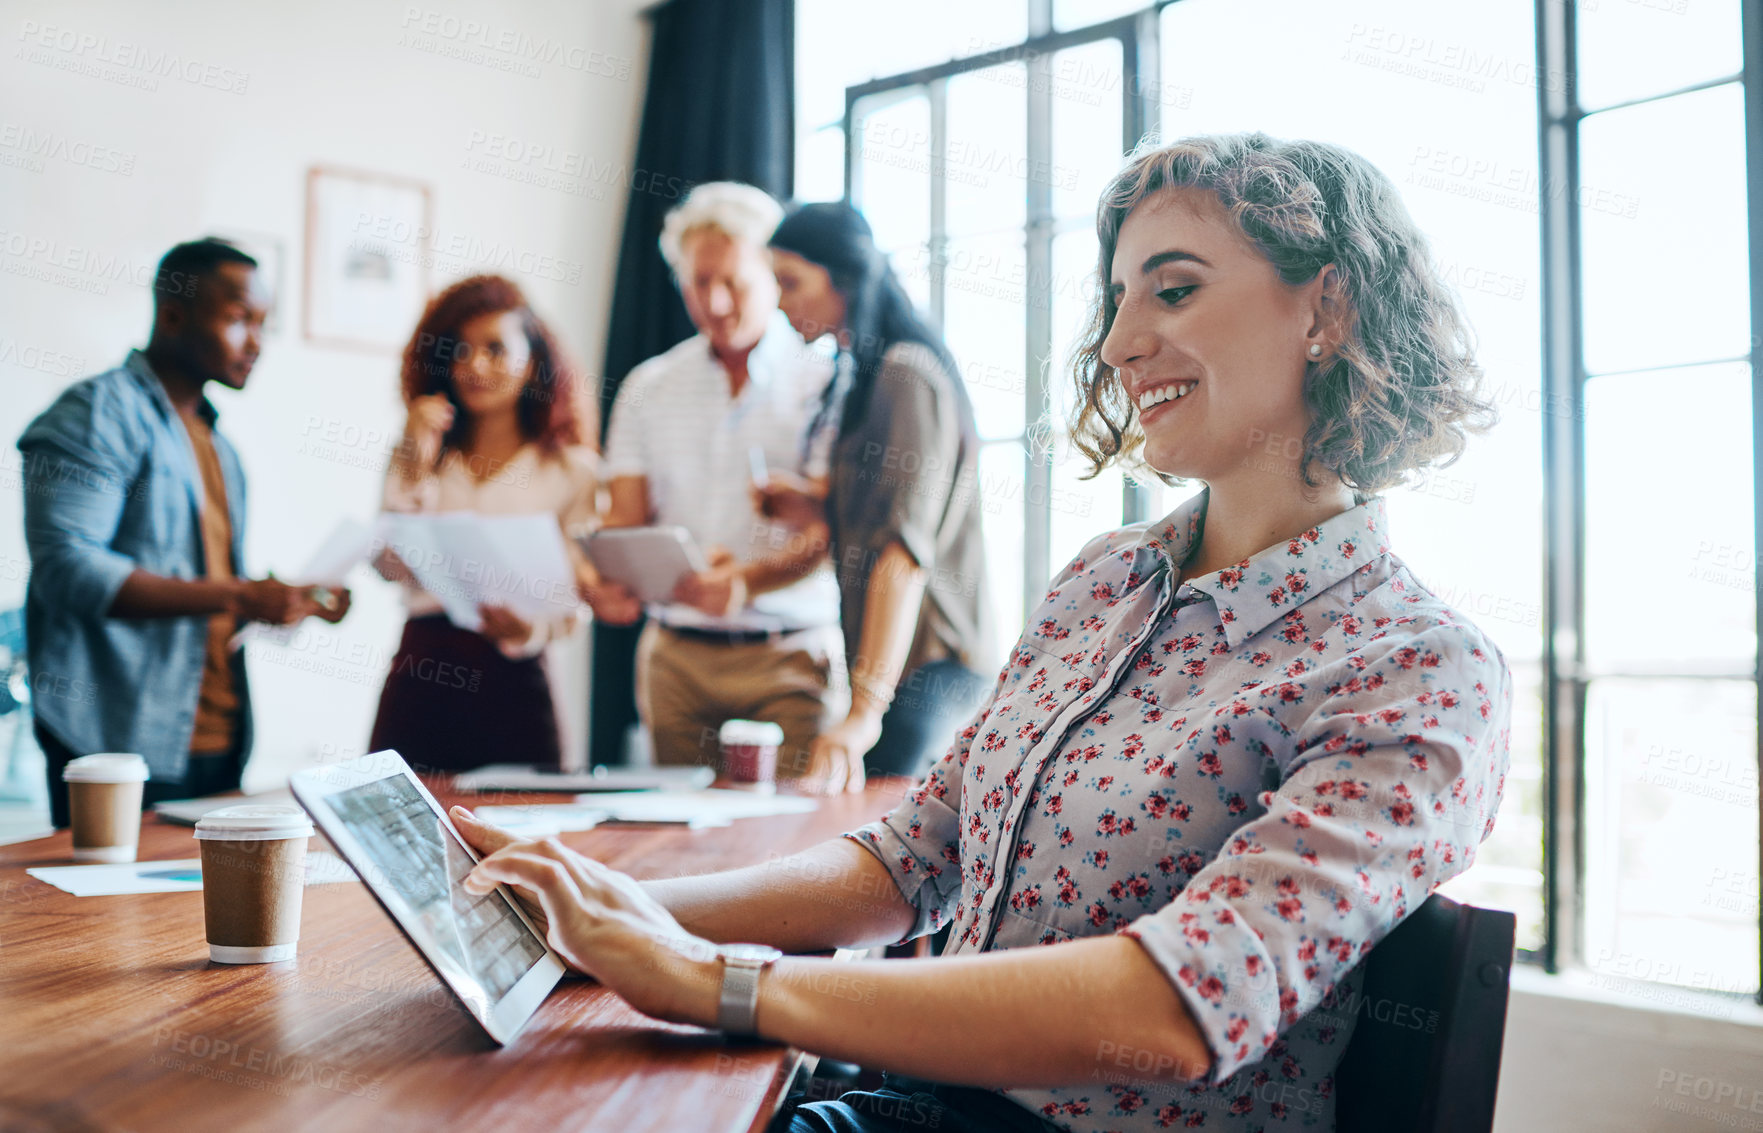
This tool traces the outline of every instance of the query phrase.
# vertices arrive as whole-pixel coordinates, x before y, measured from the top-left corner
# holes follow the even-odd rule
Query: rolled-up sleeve
[[[118,591],[137,567],[135,560],[112,549],[139,459],[132,433],[104,404],[89,385],[69,391],[27,429],[17,443],[22,456],[25,536],[32,566],[32,584],[48,603],[70,611],[100,616],[107,613]]]
[[[1508,759],[1510,676],[1495,646],[1470,626],[1450,623],[1367,647],[1316,673],[1328,691],[1292,739],[1294,753],[1276,789],[1258,796],[1264,813],[1242,826],[1171,903],[1125,927],[1176,987],[1214,1055],[1213,1084],[1266,1055],[1279,1036],[1306,1014],[1439,884],[1467,868],[1491,826],[1501,796]]]
[[[961,778],[971,743],[991,709],[991,699],[958,734],[947,753],[903,800],[883,818],[844,835],[873,853],[890,874],[902,895],[917,912],[915,923],[898,944],[939,930],[948,920],[960,896],[959,802],[961,795]]]

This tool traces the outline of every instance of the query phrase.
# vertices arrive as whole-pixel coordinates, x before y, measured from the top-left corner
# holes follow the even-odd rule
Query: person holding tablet
[[[1102,287],[1076,358],[1076,440],[1095,465],[1131,458],[1206,487],[1161,520],[1098,534],[1055,578],[983,705],[933,770],[883,819],[792,858],[725,874],[639,883],[554,842],[524,842],[454,811],[465,836],[488,855],[466,880],[470,889],[508,882],[548,920],[548,938],[566,960],[660,1019],[740,1031],[890,1072],[880,1089],[801,1105],[785,1118],[790,1133],[897,1128],[880,1115],[935,1105],[942,1128],[1287,1130],[1333,1128],[1332,1076],[1353,1032],[1361,960],[1441,883],[1467,869],[1495,819],[1507,768],[1513,681],[1493,640],[1424,586],[1394,552],[1380,492],[1414,469],[1455,456],[1488,414],[1462,316],[1391,181],[1360,157],[1335,145],[1250,134],[1195,137],[1138,154],[1106,190],[1097,213]],[[947,925],[953,939],[936,959],[850,963],[773,953],[888,943]]]
[[[803,204],[788,214],[770,238],[782,309],[805,340],[831,335],[838,344],[843,374],[824,399],[813,445],[830,447],[829,476],[820,482],[780,477],[760,491],[766,510],[804,516],[805,532],[815,531],[822,516],[815,508],[824,494],[824,525],[839,583],[841,618],[853,696],[844,720],[815,739],[809,779],[827,791],[861,790],[867,773],[918,776],[943,749],[949,732],[973,713],[987,692],[993,642],[978,480],[979,444],[973,410],[953,359],[939,335],[921,318],[875,243],[868,222],[846,203]]]
[[[718,728],[731,717],[774,723],[785,732],[776,765],[781,778],[800,779],[817,734],[844,716],[847,701],[837,588],[822,545],[757,515],[748,491],[755,473],[797,468],[803,436],[833,369],[828,359],[807,347],[778,312],[776,286],[765,244],[783,210],[766,192],[749,185],[716,181],[698,186],[666,216],[659,242],[697,334],[633,369],[620,386],[608,426],[605,466],[610,504],[604,527],[671,526],[684,527],[706,559],[706,569],[682,579],[669,601],[651,603],[637,649],[636,698],[657,765],[714,764]],[[643,610],[624,587],[602,581],[586,590],[598,620],[631,625]]]
[[[595,459],[590,399],[581,396],[581,378],[514,282],[485,274],[455,282],[431,301],[404,351],[401,378],[408,409],[405,433],[385,476],[384,507],[389,512],[467,511],[493,515],[554,514],[565,530],[590,526],[595,519]],[[388,579],[405,583],[408,618],[380,700],[368,750],[396,749],[423,770],[463,770],[500,761],[559,767],[562,751],[553,699],[542,656],[546,644],[572,633],[580,619],[571,612],[544,624],[530,624],[509,608],[484,607],[477,632],[452,624],[438,599],[422,590],[390,550],[376,564]]]

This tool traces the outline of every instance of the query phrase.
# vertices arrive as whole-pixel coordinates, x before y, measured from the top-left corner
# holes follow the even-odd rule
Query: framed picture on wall
[[[258,261],[257,275],[265,284],[269,293],[269,307],[264,326],[265,335],[278,335],[282,329],[286,311],[285,294],[286,277],[284,243],[280,237],[268,233],[244,228],[224,227],[212,231],[214,236],[228,241]]]
[[[398,176],[320,166],[308,169],[306,189],[306,224],[303,329],[305,338],[322,345],[395,353],[403,346],[419,318],[427,298],[427,266],[432,204],[428,185]]]

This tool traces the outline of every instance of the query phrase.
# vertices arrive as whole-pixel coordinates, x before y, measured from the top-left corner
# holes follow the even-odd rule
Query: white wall
[[[67,383],[116,364],[150,329],[150,280],[156,259],[174,242],[210,232],[267,234],[279,242],[284,269],[279,323],[244,394],[216,393],[223,429],[241,451],[250,481],[247,562],[252,572],[296,570],[340,516],[374,513],[384,453],[362,436],[384,436],[401,427],[394,355],[315,346],[300,335],[305,172],[318,163],[417,178],[431,187],[436,232],[504,262],[442,255],[430,275],[431,289],[481,269],[514,277],[583,365],[598,370],[647,65],[648,24],[637,15],[641,0],[528,0],[518,5],[318,2],[276,6],[185,0],[177,5],[8,3],[0,33],[0,361],[0,610],[23,603],[25,568],[14,438]],[[402,620],[395,593],[374,578],[358,586],[356,608],[338,631],[313,632],[292,652],[254,651],[250,661],[260,727],[249,787],[268,786],[296,762],[360,751]],[[585,711],[585,651],[578,640],[559,674],[578,740]],[[539,159],[523,164],[506,160],[511,139]],[[520,271],[544,255],[568,270]],[[552,179],[544,185],[514,178],[533,171]]]
[[[1681,989],[1584,975],[1552,977],[1522,967],[1513,973],[1494,1133],[1551,1133],[1582,1130],[1603,1133],[1660,1133],[1704,1129],[1763,1130],[1763,1008]]]

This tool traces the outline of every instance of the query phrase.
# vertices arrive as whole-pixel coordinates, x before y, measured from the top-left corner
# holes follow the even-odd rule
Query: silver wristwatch
[[[731,1035],[752,1035],[756,1033],[756,1016],[759,994],[760,971],[785,955],[779,950],[769,946],[746,943],[732,943],[717,946],[716,953],[723,963],[723,973],[717,1013],[717,1028]]]

